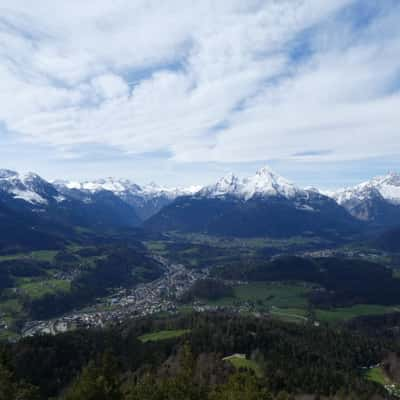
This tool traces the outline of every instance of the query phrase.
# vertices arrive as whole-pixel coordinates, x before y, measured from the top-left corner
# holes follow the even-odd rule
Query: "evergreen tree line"
[[[367,380],[364,375],[365,368],[381,361],[389,351],[397,350],[395,346],[389,339],[372,338],[345,329],[296,325],[268,319],[216,313],[209,313],[159,319],[146,319],[134,320],[119,326],[103,330],[76,331],[54,336],[40,336],[26,339],[14,344],[1,345],[0,355],[0,400],[45,400],[49,399],[70,400],[103,400],[159,400],[280,399],[295,398],[303,394],[332,398],[336,395],[338,399],[371,399],[385,395],[382,387]],[[182,337],[143,343],[139,337],[147,332],[187,329],[188,333]],[[224,357],[238,353],[243,354],[258,366],[262,374],[257,374],[251,369],[235,369]]]

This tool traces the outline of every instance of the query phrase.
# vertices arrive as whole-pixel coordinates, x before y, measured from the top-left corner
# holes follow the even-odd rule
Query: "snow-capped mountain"
[[[336,199],[339,204],[341,204],[353,199],[357,199],[361,201],[373,197],[378,194],[385,200],[394,204],[400,204],[400,174],[395,173],[391,173],[384,176],[376,177],[353,187],[342,189],[336,192],[333,192],[332,196]]]
[[[288,199],[301,195],[305,195],[305,191],[299,188],[267,167],[264,167],[256,172],[254,176],[239,179],[236,175],[230,174],[220,179],[216,184],[205,187],[197,195],[210,198],[227,197],[235,197],[244,200],[248,200],[257,197],[268,197],[279,196]]]
[[[197,186],[193,186],[186,188],[172,188],[160,186],[154,183],[151,183],[147,185],[141,186],[129,180],[111,178],[101,179],[90,181],[79,182],[69,181],[55,181],[54,184],[61,192],[71,196],[85,201],[90,203],[92,194],[103,192],[110,192],[134,208],[143,221],[158,212],[161,208],[170,203],[178,197],[192,195],[201,189]]]
[[[54,184],[59,187],[63,187],[76,190],[87,191],[93,193],[100,191],[110,191],[117,195],[128,192],[140,195],[144,197],[149,196],[158,196],[163,195],[172,199],[181,196],[194,194],[202,188],[199,186],[191,186],[187,188],[172,188],[158,185],[154,183],[151,183],[147,185],[141,186],[129,180],[110,177],[108,178],[82,182],[70,181],[64,181],[60,180],[54,181]]]
[[[162,195],[171,199],[176,199],[177,197],[194,195],[196,193],[201,190],[202,187],[198,185],[193,185],[186,187],[169,187],[161,186],[153,182],[150,183],[139,188],[141,189],[140,193],[144,196],[149,196],[153,197]]]
[[[265,166],[251,176],[243,178],[231,174],[222,178],[213,184],[206,187],[172,188],[150,184],[141,186],[129,180],[109,178],[81,182],[69,181],[59,181],[49,182],[34,173],[22,175],[10,170],[0,170],[0,214],[9,218],[7,223],[12,225],[13,214],[23,215],[23,220],[32,216],[40,219],[40,223],[60,224],[64,227],[80,226],[103,230],[109,228],[142,226],[151,230],[162,231],[172,230],[238,236],[284,236],[308,234],[335,234],[352,233],[368,227],[383,227],[400,224],[400,175],[394,173],[373,179],[354,187],[327,194],[312,188],[302,189]],[[37,224],[37,218],[28,227]]]
[[[331,193],[330,196],[336,200],[338,204],[347,209],[350,214],[361,220],[373,222],[384,225],[392,225],[400,224],[400,175],[395,173],[391,173],[384,176],[374,178],[369,181],[360,184],[353,187],[342,189],[336,192]]]
[[[122,193],[128,191],[135,192],[140,191],[140,187],[133,183],[128,180],[116,179],[110,177],[105,179],[100,179],[92,181],[85,181],[81,182],[75,181],[57,180],[53,182],[57,187],[62,188],[66,188],[72,190],[78,190],[93,193],[101,191],[109,191],[115,194]]]
[[[30,173],[23,175],[11,170],[0,170],[0,205],[15,213],[22,215],[25,220],[31,216],[40,217],[40,223],[60,224],[64,226],[74,226],[97,227],[136,226],[141,222],[133,207],[111,192],[94,193],[89,195],[76,196],[69,192],[60,190],[58,186],[47,181],[36,174]]]
[[[315,233],[349,232],[359,229],[360,225],[349,213],[334,200],[320,193],[314,189],[306,190],[299,188],[266,167],[261,169],[253,176],[245,178],[240,178],[232,174],[222,178],[214,184],[205,187],[193,196],[180,197],[145,222],[144,226],[155,231],[175,231],[197,232],[235,236],[286,236]]]
[[[51,185],[51,184],[40,177],[39,175],[32,173],[21,175],[14,171],[2,169],[4,170],[0,170],[0,190],[8,194],[14,198],[39,206],[41,205],[45,205],[52,201],[60,202],[66,199]]]
[[[379,191],[383,198],[393,204],[400,205],[400,174],[393,172],[385,176],[378,177],[371,180],[367,186],[374,187]]]
[[[110,178],[81,182],[59,180],[52,182],[48,182],[35,173],[30,173],[23,175],[11,170],[3,169],[0,172],[0,195],[9,202],[15,200],[13,207],[19,207],[34,211],[48,211],[55,208],[59,205],[64,211],[69,208],[78,210],[79,208],[84,221],[82,208],[91,214],[91,210],[102,208],[105,217],[108,213],[112,208],[117,222],[124,213],[131,213],[138,225],[138,216],[143,221],[180,196],[191,195],[198,191],[201,187],[177,188],[171,188],[159,186],[153,183],[142,187],[128,180]],[[121,213],[118,218],[115,214],[116,210]],[[95,220],[101,219],[100,214]]]

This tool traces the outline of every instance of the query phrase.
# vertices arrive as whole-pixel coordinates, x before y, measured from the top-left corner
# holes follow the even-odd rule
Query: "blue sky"
[[[37,0],[34,6],[27,0],[3,0],[0,9],[0,147],[1,167],[25,171],[32,170],[48,178],[87,179],[108,176],[129,178],[140,183],[151,181],[171,185],[207,184],[230,171],[246,176],[265,163],[300,185],[333,188],[352,184],[400,168],[400,2],[393,0],[283,0],[160,1],[97,0],[89,2]]]

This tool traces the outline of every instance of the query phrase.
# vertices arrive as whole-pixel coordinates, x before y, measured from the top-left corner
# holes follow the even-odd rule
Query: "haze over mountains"
[[[50,226],[52,232],[65,232],[78,226],[92,229],[141,226],[152,231],[169,231],[200,232],[218,235],[239,236],[251,236],[266,235],[283,237],[304,234],[350,233],[373,227],[392,227],[400,224],[400,175],[394,173],[373,179],[354,187],[328,193],[314,189],[302,189],[266,167],[256,172],[253,176],[241,178],[231,174],[222,178],[214,184],[201,188],[197,186],[186,188],[168,188],[153,184],[142,186],[128,180],[109,178],[92,181],[76,182],[61,180],[50,182],[33,173],[22,175],[10,170],[0,170],[0,194],[1,220],[4,226],[19,225],[18,236],[24,236],[33,229],[44,234]]]

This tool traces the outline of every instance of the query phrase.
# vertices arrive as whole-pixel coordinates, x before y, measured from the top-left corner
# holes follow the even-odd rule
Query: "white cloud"
[[[124,96],[128,95],[129,91],[129,87],[125,81],[119,76],[114,74],[105,74],[95,77],[91,82],[95,93],[98,93],[102,98],[107,99]]]
[[[356,2],[351,0],[229,1],[134,1],[57,2],[39,0],[33,5],[29,0],[3,1],[0,23],[0,121],[23,140],[34,143],[49,144],[73,158],[73,149],[86,144],[110,146],[128,153],[168,152],[177,161],[209,161],[226,162],[249,161],[277,158],[288,159],[310,154],[310,159],[347,159],[400,154],[398,135],[400,96],[392,84],[399,78],[400,60],[399,29],[392,13],[400,15],[399,9],[390,10],[392,17],[383,12],[368,29],[355,33],[349,25],[351,20],[342,21],[335,18],[335,12]],[[313,28],[312,57],[299,64],[290,59],[288,42],[301,40],[300,33]]]

